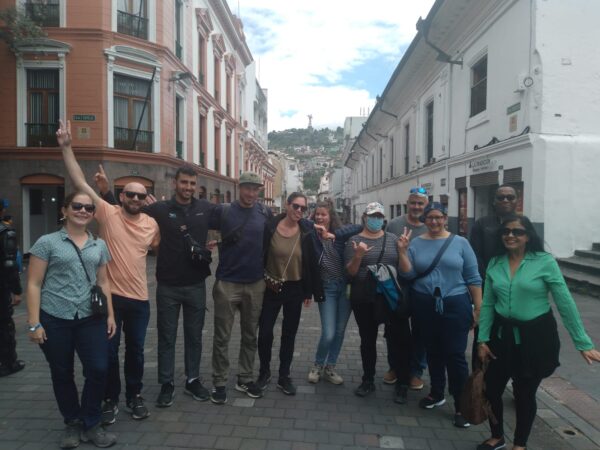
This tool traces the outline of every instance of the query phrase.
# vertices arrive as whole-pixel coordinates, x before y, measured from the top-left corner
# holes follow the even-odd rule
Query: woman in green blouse
[[[577,308],[554,258],[543,249],[543,243],[526,216],[510,216],[505,219],[499,230],[500,254],[491,260],[487,268],[484,294],[479,325],[479,357],[483,362],[490,361],[485,377],[486,393],[497,423],[490,422],[492,436],[477,447],[477,450],[498,450],[506,447],[503,429],[503,409],[502,396],[508,380],[512,378],[516,405],[516,424],[512,450],[524,450],[536,413],[536,393],[542,379],[551,375],[559,364],[558,357],[560,343],[556,324],[548,298],[548,292],[551,292],[558,311],[576,347],[581,353],[586,362],[600,361],[600,356],[584,329]]]

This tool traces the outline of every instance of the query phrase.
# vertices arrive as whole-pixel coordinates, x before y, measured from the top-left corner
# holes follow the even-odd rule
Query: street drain
[[[568,436],[569,437],[573,437],[578,435],[578,433],[577,431],[573,429],[568,428],[562,430],[562,433]]]

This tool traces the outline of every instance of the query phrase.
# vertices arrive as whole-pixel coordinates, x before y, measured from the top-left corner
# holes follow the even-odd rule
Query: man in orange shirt
[[[72,152],[70,122],[66,125],[61,121],[57,136],[58,143],[61,147],[66,168],[77,190],[90,196],[96,206],[95,218],[98,222],[100,237],[106,242],[112,258],[107,266],[117,327],[117,331],[110,344],[109,363],[109,371],[102,414],[102,420],[104,424],[114,423],[118,408],[118,402],[121,388],[118,351],[119,351],[121,328],[125,335],[125,365],[124,363],[126,404],[134,419],[143,419],[150,416],[141,396],[144,362],[144,344],[150,313],[146,271],[146,258],[149,246],[156,250],[160,241],[158,224],[154,219],[140,211],[148,194],[145,187],[139,183],[128,183],[120,195],[121,206],[111,205],[99,197],[96,193],[86,182],[85,177]]]

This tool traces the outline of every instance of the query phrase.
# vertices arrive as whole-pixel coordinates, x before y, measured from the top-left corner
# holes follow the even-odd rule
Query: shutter
[[[462,189],[467,187],[466,180],[466,176],[462,176],[464,177],[457,177],[455,180],[455,189]]]
[[[481,174],[471,175],[470,180],[470,187],[474,187],[496,185],[498,184],[499,171],[492,171],[494,172],[489,172]]]
[[[504,183],[517,183],[522,181],[522,168],[520,167],[518,168],[510,169],[504,171],[503,182]]]

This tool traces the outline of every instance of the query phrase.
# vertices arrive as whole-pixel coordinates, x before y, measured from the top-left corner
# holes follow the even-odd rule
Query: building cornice
[[[227,37],[231,42],[239,56],[244,66],[248,66],[253,60],[251,53],[248,47],[244,36],[239,33],[234,23],[235,18],[229,9],[227,3],[223,0],[208,0],[208,2],[220,23]]]

